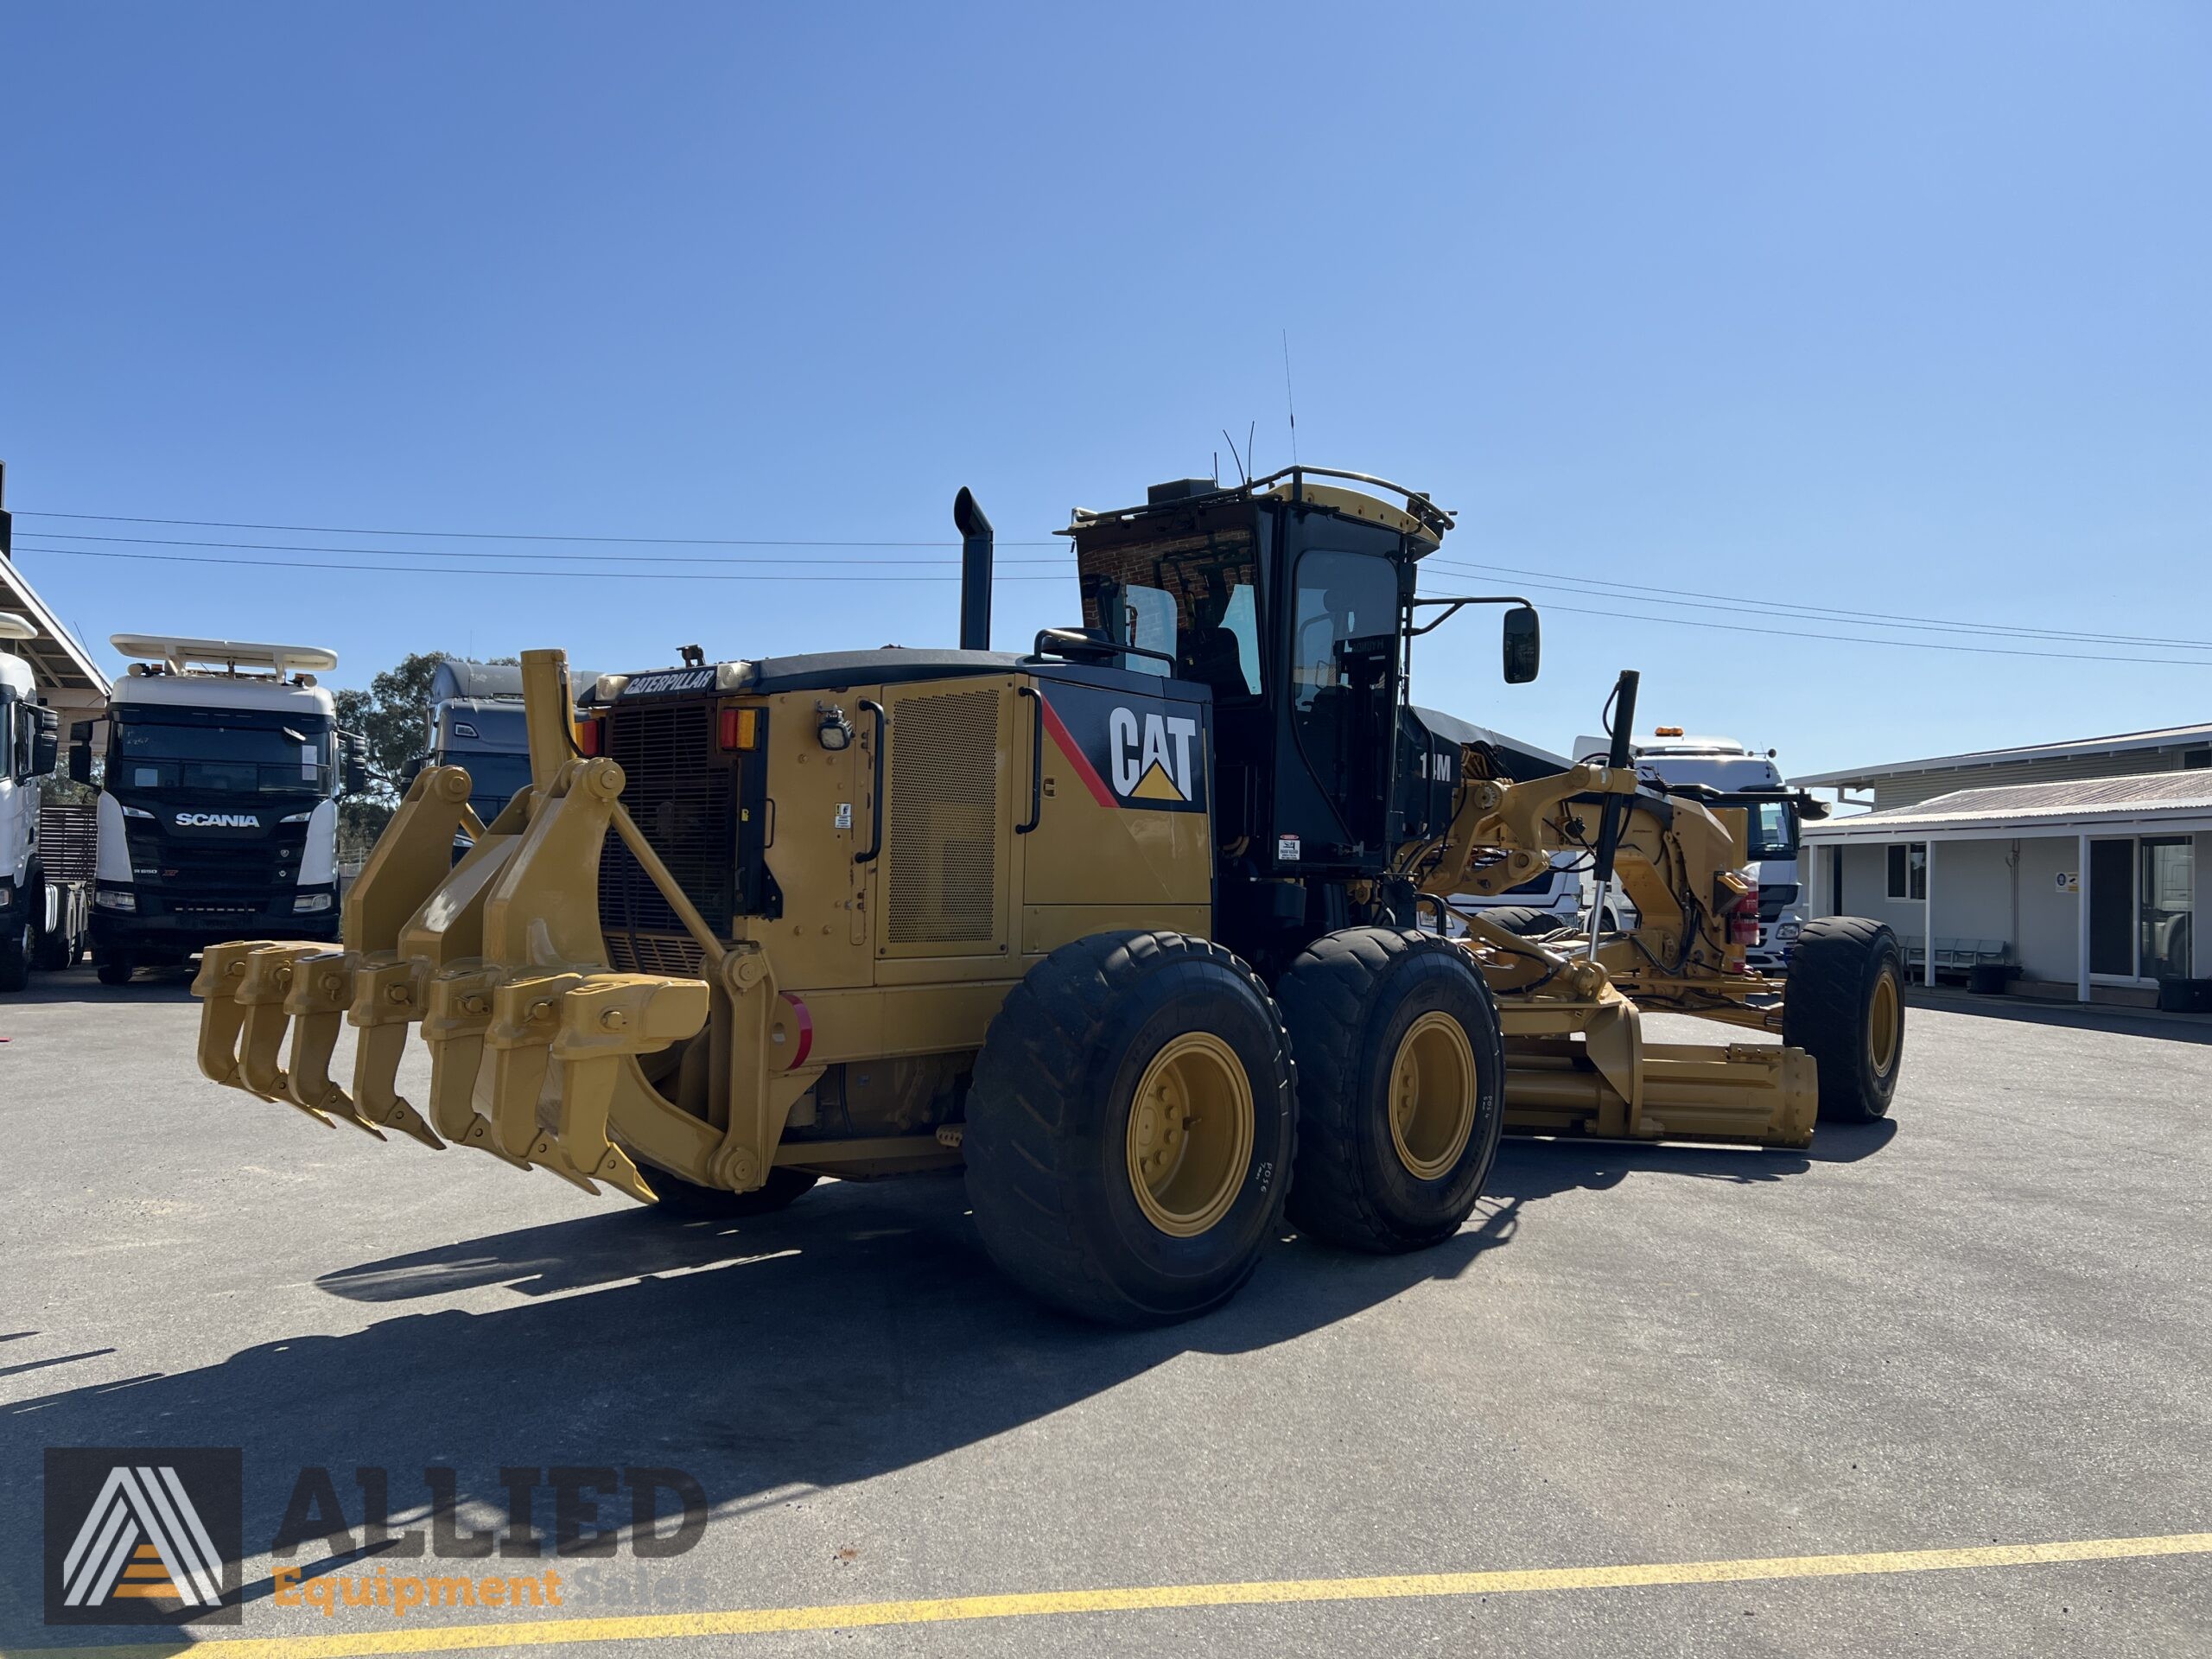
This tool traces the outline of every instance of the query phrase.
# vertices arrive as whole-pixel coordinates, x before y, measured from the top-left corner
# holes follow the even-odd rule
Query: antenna
[[[1224,427],[1221,433],[1231,450],[1233,460],[1236,461],[1243,481],[1248,485],[1250,480],[1250,473],[1244,456],[1240,455],[1232,436]]]
[[[1246,469],[1249,482],[1251,465],[1256,465],[1256,455],[1255,441],[1256,430],[1256,420],[1249,423],[1248,429],[1248,441],[1245,452],[1247,466]]]
[[[1298,464],[1294,404],[1292,385],[1291,362],[1286,327],[1281,334],[1286,385],[1286,402],[1289,417],[1289,429],[1294,466]]]

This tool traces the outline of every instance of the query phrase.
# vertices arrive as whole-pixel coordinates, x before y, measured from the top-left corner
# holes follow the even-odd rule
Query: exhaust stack
[[[956,498],[953,517],[963,540],[963,568],[958,644],[961,650],[984,651],[989,650],[994,548],[994,530],[969,489],[963,486]]]

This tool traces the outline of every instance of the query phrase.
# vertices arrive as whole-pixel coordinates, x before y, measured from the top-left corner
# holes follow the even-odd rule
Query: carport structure
[[[1933,984],[1939,966],[1967,966],[1980,960],[2008,964],[2031,983],[2072,988],[2077,1001],[2133,1000],[2163,979],[2212,976],[2212,950],[2193,945],[2212,907],[2212,771],[2193,771],[1964,790],[1888,810],[1806,824],[1803,833],[1806,893],[1814,914],[1863,914],[1888,921],[1904,939],[1925,983]]]
[[[88,719],[105,714],[111,683],[92,658],[46,605],[13,560],[7,513],[0,509],[0,610],[24,616],[38,632],[35,639],[10,642],[9,651],[30,664],[41,702],[67,715]],[[0,467],[0,499],[4,499],[4,467]]]

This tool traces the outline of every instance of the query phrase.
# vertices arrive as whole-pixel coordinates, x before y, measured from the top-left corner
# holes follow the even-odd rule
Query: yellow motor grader
[[[1023,656],[988,651],[991,527],[964,490],[961,645],[715,661],[687,646],[683,664],[570,686],[560,652],[523,657],[532,785],[481,824],[461,767],[419,774],[343,904],[343,945],[240,942],[204,954],[199,1064],[207,1076],[327,1122],[454,1146],[683,1211],[745,1214],[785,1205],[824,1175],[850,1179],[963,1166],[981,1236],[1008,1274],[1065,1309],[1122,1324],[1173,1320],[1217,1306],[1247,1279],[1281,1219],[1369,1251],[1419,1249],[1455,1233],[1480,1196],[1503,1131],[1805,1145],[1819,1116],[1866,1118],[1887,1111],[1903,1045],[1898,950],[1886,927],[1847,919],[1808,926],[1788,988],[1743,969],[1751,906],[1742,814],[1640,784],[1625,753],[1635,679],[1623,677],[1611,763],[1548,771],[1407,696],[1414,642],[1468,603],[1505,602],[1504,677],[1535,675],[1539,623],[1523,601],[1417,599],[1415,573],[1452,524],[1426,496],[1367,476],[1306,467],[1230,487],[1198,480],[1154,487],[1143,506],[1073,515],[1084,624],[1042,632]],[[1523,882],[1567,849],[1634,899],[1634,931],[1535,936],[1448,902]],[[1643,1007],[1700,1014],[1783,1039],[1707,1046],[1645,1042]],[[410,1030],[429,1046],[428,1096],[404,1099],[396,1079]],[[350,1084],[332,1075],[342,1027],[355,1028]]]

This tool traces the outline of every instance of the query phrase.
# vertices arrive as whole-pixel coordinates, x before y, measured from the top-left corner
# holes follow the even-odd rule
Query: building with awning
[[[0,610],[24,616],[37,632],[35,639],[9,642],[9,651],[30,664],[41,702],[62,713],[66,728],[69,716],[85,720],[105,714],[111,683],[91,655],[60,621],[33,588],[17,563],[0,555]]]
[[[1960,789],[1877,810],[1806,823],[1802,835],[1807,895],[1814,914],[1858,914],[1888,922],[1905,943],[1909,966],[1929,985],[1940,972],[1957,972],[2031,995],[2140,1005],[2155,1000],[2164,982],[2212,979],[2212,947],[2194,942],[2212,923],[2212,772],[2190,758],[2174,770]]]

